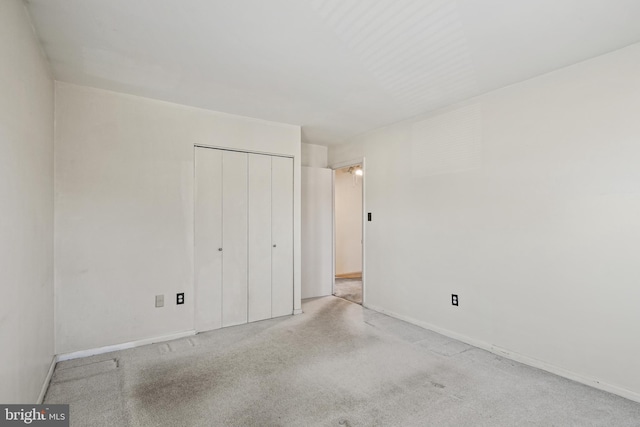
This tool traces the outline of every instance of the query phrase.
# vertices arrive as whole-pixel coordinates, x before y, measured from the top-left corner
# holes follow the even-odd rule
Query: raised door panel
[[[197,331],[203,331],[220,328],[222,324],[222,254],[219,250],[222,246],[222,151],[203,148],[195,148],[195,210],[194,239],[195,315],[195,327]]]
[[[293,159],[281,157],[272,157],[272,295],[272,317],[291,315],[293,311]]]
[[[222,236],[223,247],[222,266],[222,327],[247,323],[247,259],[248,255],[247,238],[248,201],[247,192],[248,153],[223,151],[222,164],[222,215],[223,219]]]
[[[271,157],[266,155],[249,154],[248,213],[248,241],[249,249],[248,264],[248,318],[249,322],[271,318],[271,262],[272,237],[271,232]]]

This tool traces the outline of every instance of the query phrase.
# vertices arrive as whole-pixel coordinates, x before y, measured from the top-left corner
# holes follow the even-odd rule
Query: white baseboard
[[[293,311],[293,315],[303,314],[301,313],[303,313],[302,309],[296,309]]]
[[[542,361],[478,340],[438,327],[434,325],[399,314],[374,305],[367,304],[366,308],[370,309],[395,318],[438,333],[492,353],[557,375],[625,398],[640,403],[640,394],[620,387],[561,368],[549,363]]]
[[[86,357],[116,351],[128,349],[150,344],[173,340],[195,335],[197,331],[193,330],[161,336],[134,341],[85,350],[60,354],[57,358],[58,361],[63,361]]]
[[[36,404],[42,404],[50,383],[56,364],[58,360],[57,356],[53,355],[51,363],[47,375],[44,380],[43,385]]]

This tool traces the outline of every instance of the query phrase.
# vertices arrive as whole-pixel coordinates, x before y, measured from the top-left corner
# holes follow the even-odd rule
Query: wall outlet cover
[[[452,305],[457,306],[458,306],[458,295],[453,293],[451,297]]]
[[[184,304],[184,293],[177,293],[176,302],[177,306],[178,305]]]

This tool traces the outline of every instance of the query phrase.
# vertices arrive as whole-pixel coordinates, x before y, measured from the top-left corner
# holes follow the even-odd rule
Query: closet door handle
[[[276,244],[273,244],[273,247],[276,248]]]
[[[218,251],[222,252],[220,251],[224,250],[222,248],[218,248]]]

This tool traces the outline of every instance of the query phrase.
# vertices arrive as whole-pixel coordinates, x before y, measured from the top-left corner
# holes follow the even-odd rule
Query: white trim
[[[362,157],[361,166],[363,172],[362,181],[362,213],[361,211],[362,216],[361,245],[361,253],[362,259],[361,263],[362,267],[362,274],[361,278],[362,284],[362,304],[365,305],[367,298],[366,273],[366,230],[368,219],[368,215],[366,207],[366,173],[367,175],[366,166],[366,161],[365,157]]]
[[[332,240],[331,251],[332,249],[331,261],[332,265],[331,270],[331,295],[335,295],[335,287],[336,265],[336,213],[335,215],[336,207],[336,202],[335,204],[336,194],[335,188],[336,182],[336,169],[331,169],[332,176],[331,177],[331,205],[332,213],[331,217],[332,233]]]
[[[298,315],[303,313],[303,311],[300,307],[300,309],[294,309],[293,314],[294,315]]]
[[[47,375],[44,380],[43,385],[36,404],[42,404],[50,383],[56,365],[58,361],[58,357],[54,355],[51,362]]]
[[[382,308],[374,305],[366,305],[367,308],[432,331],[463,342],[506,358],[534,367],[585,385],[611,393],[636,402],[640,403],[640,394],[630,390],[614,385],[602,382],[600,380],[579,374],[543,361],[508,350],[501,347],[441,328],[428,323],[411,318]]]
[[[60,354],[57,358],[58,361],[63,361],[86,357],[122,350],[133,348],[155,343],[174,340],[177,339],[192,336],[196,334],[196,330],[190,330],[173,334],[161,336],[123,343],[113,345],[90,349],[67,353]]]
[[[230,151],[234,152],[250,154],[265,155],[275,157],[287,158],[294,159],[295,155],[290,154],[270,152],[245,150],[246,149],[207,144],[199,143],[195,143],[194,148],[212,149],[226,151]]]
[[[358,158],[357,158],[345,161],[338,162],[330,166],[330,169],[336,170],[351,166],[360,165],[364,162],[364,157],[360,157]]]

